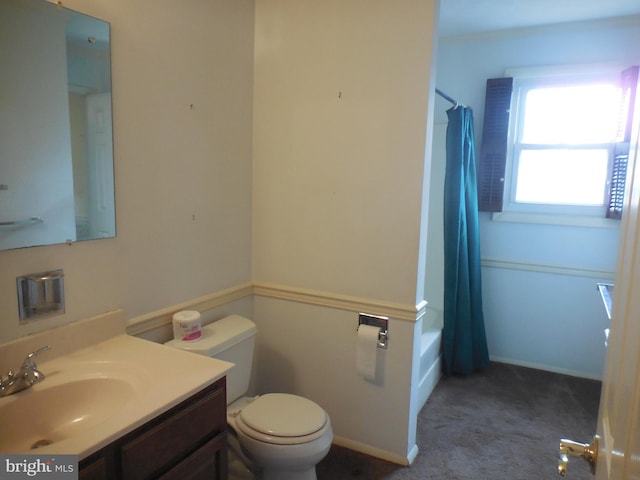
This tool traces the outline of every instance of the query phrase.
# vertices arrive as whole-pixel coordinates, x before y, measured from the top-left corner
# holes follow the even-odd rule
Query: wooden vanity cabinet
[[[199,392],[175,407],[157,417],[81,461],[79,467],[79,480],[143,480],[148,479],[171,480],[189,480],[212,479],[227,480],[227,466],[226,379],[224,377],[215,383]]]

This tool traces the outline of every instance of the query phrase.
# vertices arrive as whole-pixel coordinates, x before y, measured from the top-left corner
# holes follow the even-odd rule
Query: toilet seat
[[[308,443],[322,436],[326,431],[328,422],[326,412],[314,402],[303,397],[289,394],[274,393],[261,396],[243,408],[235,418],[235,425],[241,432],[254,439],[262,442],[281,445],[288,445]]]

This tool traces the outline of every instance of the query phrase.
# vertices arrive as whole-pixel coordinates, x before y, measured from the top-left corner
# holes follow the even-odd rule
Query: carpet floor
[[[588,443],[595,433],[601,384],[595,381],[500,363],[492,363],[488,369],[468,377],[443,377],[419,414],[417,435],[418,455],[411,467],[404,467],[346,449],[335,446],[317,467],[318,480],[362,479],[373,480],[551,480],[557,478],[558,446],[561,437]],[[588,465],[580,459],[570,459],[567,476],[571,480],[593,480]]]

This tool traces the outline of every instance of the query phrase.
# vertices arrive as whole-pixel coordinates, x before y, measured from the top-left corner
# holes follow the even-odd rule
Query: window
[[[631,115],[624,107],[629,105],[630,92],[634,98],[638,68],[634,67],[623,74],[633,73],[622,89],[618,70],[593,72],[583,69],[579,72],[531,70],[516,72],[513,78],[491,79],[487,83],[483,142],[478,170],[480,210],[496,212],[515,212],[523,214],[554,215],[589,217],[594,216],[620,218],[626,163],[623,134],[629,128]]]
[[[511,211],[592,215],[604,216],[608,180],[613,154],[613,147],[620,108],[620,90],[614,77],[608,81],[576,80],[565,82],[534,78],[515,82],[516,101],[512,140],[507,154],[511,158],[510,181],[507,185],[508,197],[507,209]]]

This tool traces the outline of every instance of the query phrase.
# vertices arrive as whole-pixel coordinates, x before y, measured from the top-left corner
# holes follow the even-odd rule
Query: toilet
[[[164,345],[234,363],[235,367],[227,373],[227,420],[230,428],[229,451],[240,450],[235,452],[249,471],[256,472],[265,480],[316,480],[315,466],[328,452],[331,446],[333,434],[328,414],[315,402],[300,396],[284,393],[270,393],[255,397],[246,397],[251,373],[256,327],[252,321],[238,315],[232,315],[202,327],[201,339],[192,343],[172,339]]]

